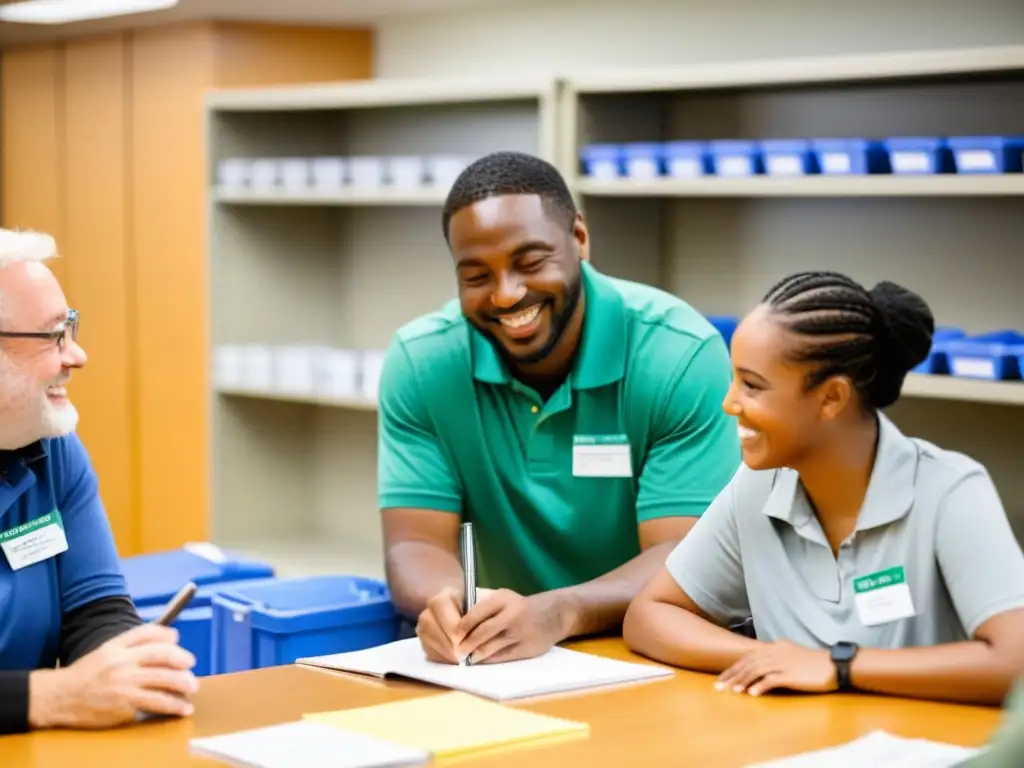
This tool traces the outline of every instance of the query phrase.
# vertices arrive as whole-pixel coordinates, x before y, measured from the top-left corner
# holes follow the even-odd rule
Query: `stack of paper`
[[[432,759],[429,753],[402,745],[312,722],[302,721],[222,735],[191,740],[190,746],[203,755],[221,759],[233,764],[250,768],[378,768],[401,768],[426,764]]]
[[[615,684],[670,677],[675,673],[672,669],[655,665],[630,663],[557,647],[536,658],[497,664],[484,664],[465,666],[430,662],[426,657],[418,638],[412,638],[364,650],[324,656],[298,659],[296,663],[336,670],[384,677],[400,676],[501,701]]]
[[[588,724],[569,721],[509,707],[460,692],[453,692],[385,704],[339,711],[305,715],[307,720],[388,741],[432,754],[436,760],[515,746],[532,746],[574,736],[586,736],[589,732]]]
[[[874,731],[861,738],[842,745],[759,764],[750,768],[845,768],[953,768],[984,750],[958,746],[921,739],[912,739],[895,736],[882,731]]]

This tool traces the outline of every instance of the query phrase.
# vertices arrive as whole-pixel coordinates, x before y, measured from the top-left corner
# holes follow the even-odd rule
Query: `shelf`
[[[216,190],[213,198],[217,203],[229,205],[276,206],[442,206],[449,190],[435,187],[426,187],[413,190],[384,188],[377,190],[354,190],[346,189],[328,192],[308,192],[304,193],[236,191]]]
[[[772,177],[762,175],[736,178],[706,177],[691,179],[664,178],[649,180],[614,179],[598,180],[581,177],[576,180],[575,189],[583,195],[609,197],[909,197],[956,196],[1024,196],[1024,174],[988,175],[951,175],[895,176],[891,175]]]
[[[329,397],[262,390],[218,387],[216,391],[220,396],[245,398],[304,404],[352,410],[371,411],[377,410],[377,402],[368,398],[358,397]]]
[[[1008,405],[1024,405],[1024,382],[1016,381],[997,381],[977,380],[950,376],[919,374],[910,374],[905,381],[902,393],[905,397],[926,398]]]

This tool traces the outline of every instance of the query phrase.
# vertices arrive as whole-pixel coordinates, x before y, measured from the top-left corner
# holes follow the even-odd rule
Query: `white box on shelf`
[[[247,344],[243,350],[243,379],[242,384],[244,388],[261,391],[268,391],[272,388],[273,380],[273,350],[269,345],[261,344]]]
[[[214,380],[217,387],[224,388],[236,388],[244,386],[244,347],[232,344],[223,344],[216,347],[214,354]]]
[[[313,394],[315,388],[314,383],[315,360],[319,357],[321,348],[315,345],[303,344],[290,344],[277,347],[274,351],[274,390],[284,393],[308,395]]]
[[[307,191],[310,183],[310,165],[308,159],[293,157],[289,158],[282,158],[279,163],[281,185],[285,192],[299,193]]]
[[[273,189],[278,184],[279,165],[277,160],[270,158],[260,158],[252,161],[251,165],[250,180],[250,185],[253,190],[265,192]]]
[[[466,167],[472,162],[472,158],[466,156],[448,155],[437,155],[426,158],[427,174],[430,180],[434,185],[445,188],[449,188]]]
[[[349,181],[354,187],[374,188],[382,186],[384,178],[384,164],[381,157],[363,156],[357,156],[348,159]]]
[[[359,395],[359,356],[354,350],[331,348],[325,348],[317,359],[315,369],[315,388],[316,394],[326,397],[335,398],[351,398]]]
[[[337,190],[344,186],[346,169],[344,157],[317,157],[310,160],[312,184],[314,188],[324,191]]]
[[[373,401],[377,401],[382,370],[386,350],[364,350],[361,354],[360,388],[362,396]]]
[[[393,186],[405,189],[415,189],[423,186],[425,182],[425,164],[423,158],[416,156],[396,156],[388,159],[388,176]]]
[[[245,189],[249,182],[251,167],[251,161],[245,158],[227,158],[218,162],[217,186],[230,190],[238,190]]]

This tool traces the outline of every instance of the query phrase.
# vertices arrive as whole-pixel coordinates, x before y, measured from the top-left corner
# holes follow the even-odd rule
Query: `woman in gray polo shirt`
[[[723,407],[737,418],[744,464],[628,610],[624,625],[625,641],[640,654],[681,667],[716,673],[718,689],[759,695],[777,688],[813,692],[856,689],[893,695],[993,704],[1001,703],[1024,664],[1024,558],[986,468],[968,457],[904,435],[879,411],[897,401],[906,374],[929,353],[934,325],[932,314],[920,296],[889,282],[869,290],[836,273],[800,273],[778,283],[732,336],[733,383]],[[729,629],[751,618],[756,640]]]

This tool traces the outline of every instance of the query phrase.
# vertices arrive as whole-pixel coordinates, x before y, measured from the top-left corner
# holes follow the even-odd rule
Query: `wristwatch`
[[[849,691],[853,688],[850,677],[850,666],[860,648],[857,644],[841,640],[830,647],[830,657],[836,669],[837,682],[839,691]]]

